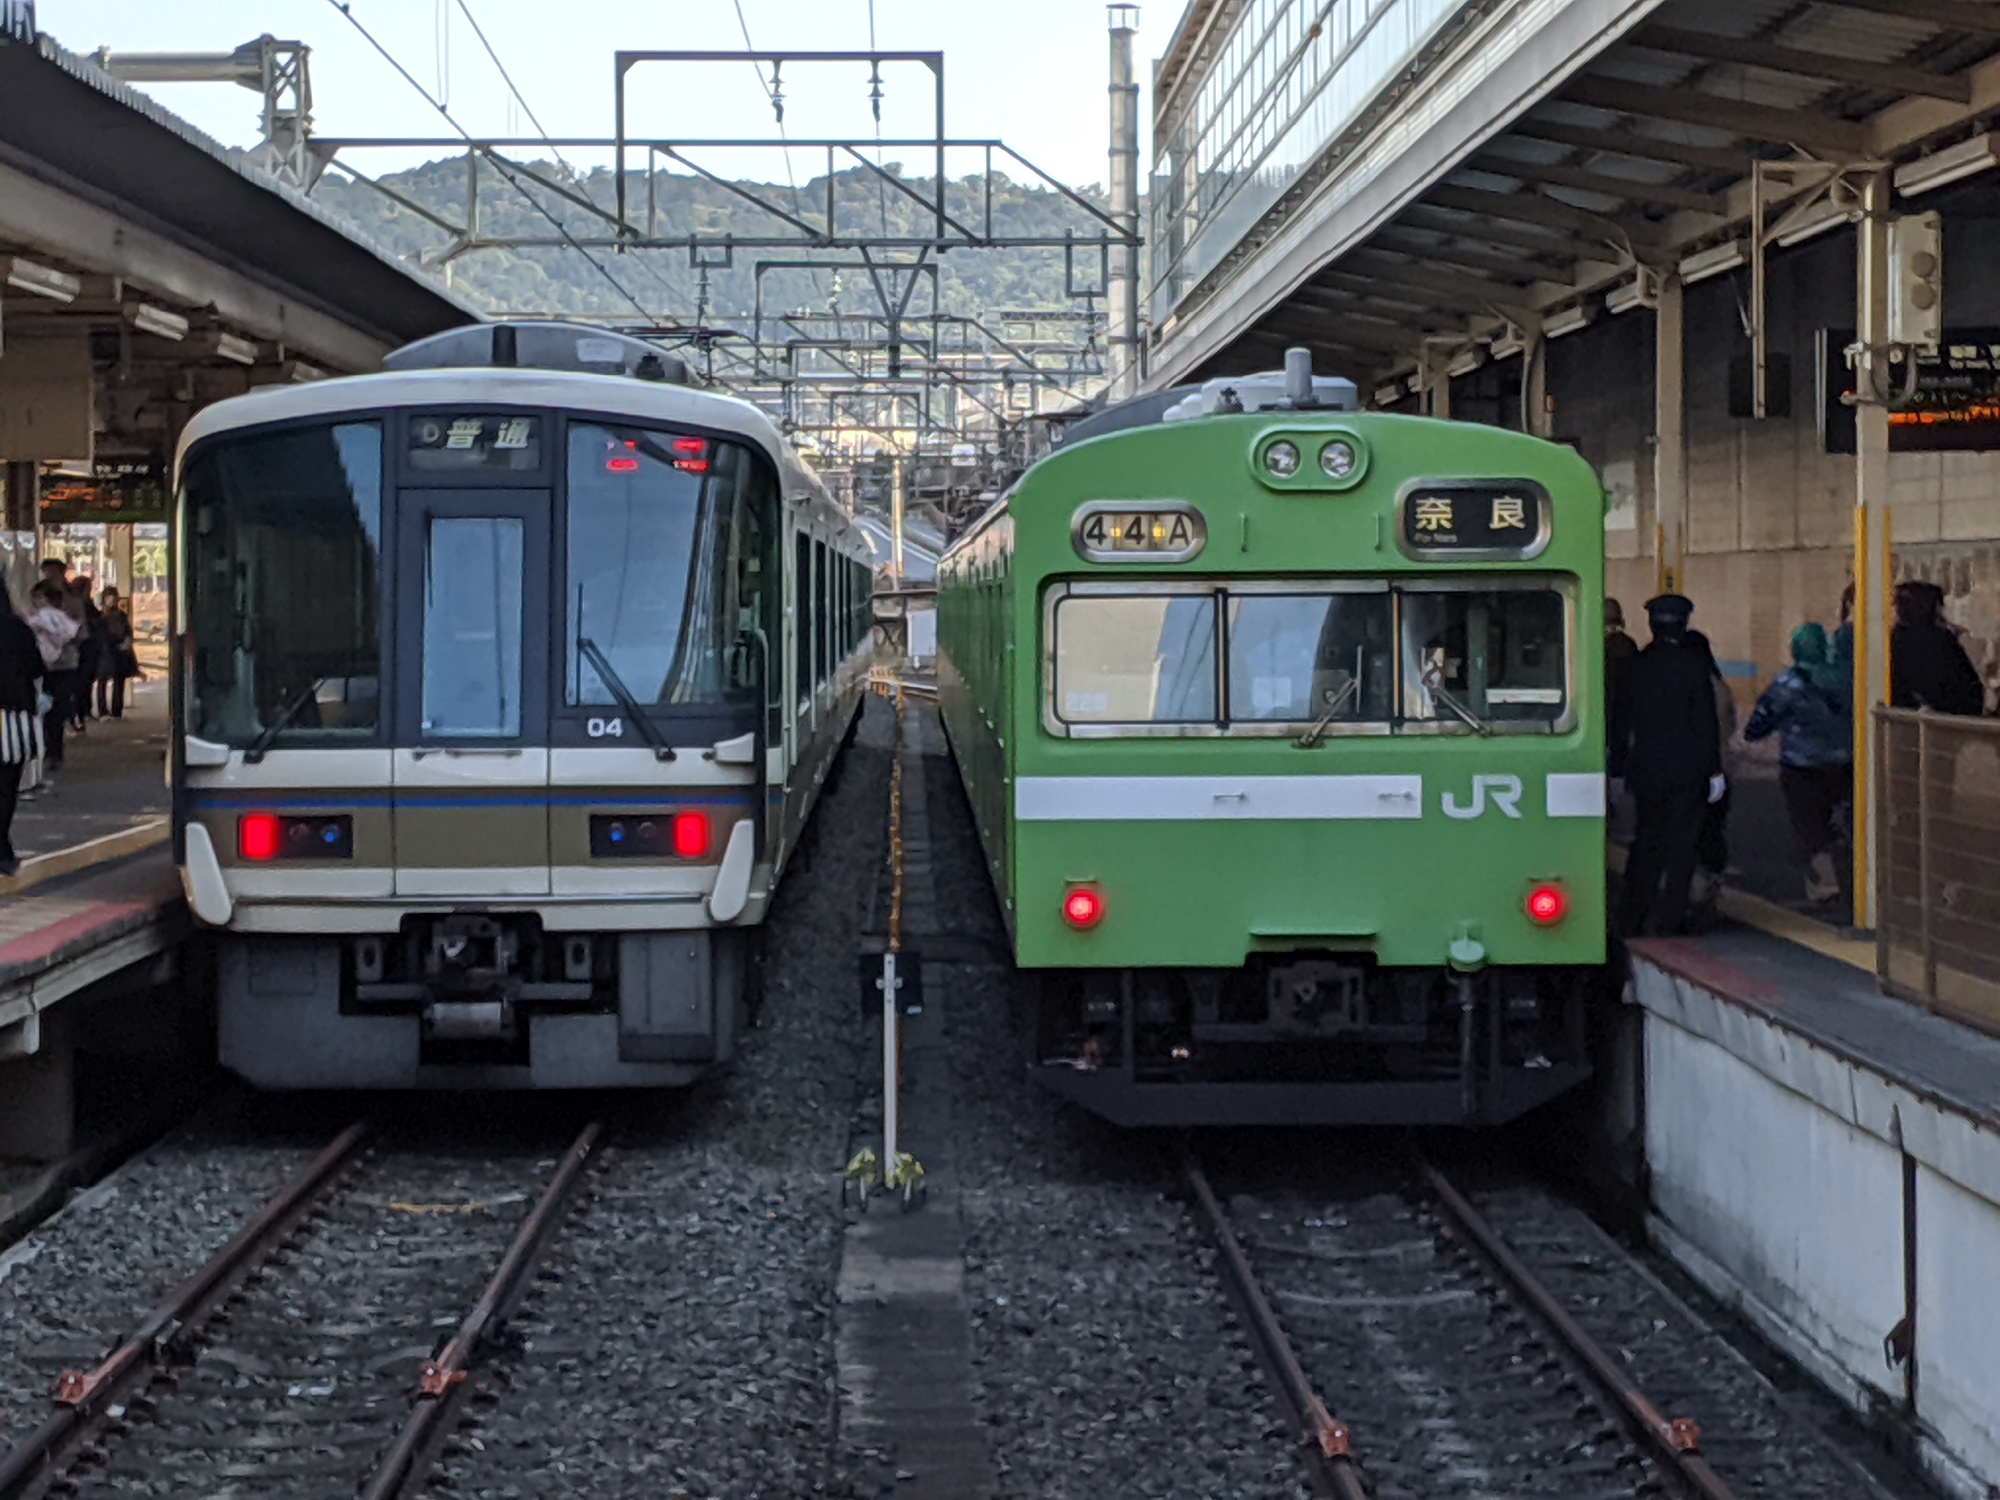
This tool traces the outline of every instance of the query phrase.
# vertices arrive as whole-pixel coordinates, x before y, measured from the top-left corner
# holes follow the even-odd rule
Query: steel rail
[[[1468,1243],[1583,1377],[1594,1386],[1608,1413],[1691,1494],[1706,1500],[1732,1500],[1732,1491],[1701,1455],[1699,1426],[1689,1418],[1666,1418],[1541,1283],[1455,1186],[1421,1155],[1415,1161],[1424,1182],[1443,1211],[1450,1228]]]
[[[1208,1235],[1220,1255],[1226,1285],[1244,1317],[1262,1363],[1275,1375],[1299,1438],[1315,1489],[1338,1500],[1367,1500],[1351,1451],[1349,1428],[1332,1417],[1314,1389],[1204,1173],[1191,1156],[1184,1161],[1184,1172]]]
[[[602,1135],[603,1123],[594,1121],[583,1128],[558,1166],[537,1203],[523,1221],[475,1305],[444,1349],[420,1368],[416,1403],[392,1447],[361,1494],[363,1500],[385,1500],[419,1491],[450,1429],[448,1418],[455,1413],[471,1360],[489,1329],[503,1322],[514,1311],[562,1218],[567,1200]]]
[[[140,1323],[136,1330],[91,1371],[63,1371],[54,1394],[58,1409],[0,1460],[0,1500],[11,1500],[37,1479],[50,1478],[64,1444],[95,1418],[106,1399],[177,1352],[221,1296],[292,1228],[359,1147],[369,1131],[365,1122],[356,1122],[341,1133],[259,1210],[258,1214]]]

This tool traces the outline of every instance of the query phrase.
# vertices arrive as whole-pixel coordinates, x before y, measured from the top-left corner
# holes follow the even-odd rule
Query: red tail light
[[[276,859],[280,853],[281,837],[281,825],[278,816],[268,813],[250,813],[239,817],[237,845],[239,857],[248,862],[266,862]]]
[[[710,825],[708,816],[703,812],[685,811],[674,814],[671,827],[671,845],[676,856],[688,859],[700,858],[708,853],[710,846]]]
[[[1065,921],[1078,930],[1090,930],[1103,921],[1105,906],[1101,892],[1092,885],[1073,886],[1065,895],[1062,905],[1062,914]]]
[[[685,472],[701,474],[708,469],[707,452],[707,441],[701,437],[681,436],[672,439],[671,444],[675,467]]]
[[[1552,883],[1541,883],[1531,889],[1524,902],[1524,910],[1529,919],[1537,925],[1551,926],[1563,920],[1567,912],[1567,895],[1560,885]]]

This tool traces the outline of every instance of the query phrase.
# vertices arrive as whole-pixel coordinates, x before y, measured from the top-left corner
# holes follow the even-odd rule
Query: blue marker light
[[[323,842],[330,846],[336,844],[340,841],[340,830],[337,824],[329,824],[323,831],[322,836]]]

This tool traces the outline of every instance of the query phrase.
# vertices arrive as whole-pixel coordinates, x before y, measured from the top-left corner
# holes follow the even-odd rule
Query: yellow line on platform
[[[1724,886],[1717,900],[1718,910],[1728,918],[1874,975],[1878,964],[1874,942],[1841,934],[1840,930],[1752,894]],[[1621,845],[1607,844],[1606,865],[1613,872],[1623,875],[1628,851]]]
[[[24,859],[16,876],[0,879],[0,895],[17,895],[48,881],[130,856],[166,842],[169,836],[169,820],[161,815],[128,828],[87,841],[80,845]]]

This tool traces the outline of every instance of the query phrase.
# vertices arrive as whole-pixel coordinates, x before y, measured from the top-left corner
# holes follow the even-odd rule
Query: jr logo
[[[1461,805],[1454,794],[1448,791],[1442,794],[1442,807],[1446,816],[1459,820],[1476,819],[1484,814],[1489,792],[1493,803],[1509,819],[1519,819],[1521,815],[1518,804],[1523,792],[1523,784],[1518,776],[1503,774],[1482,774],[1474,777],[1470,806]]]

